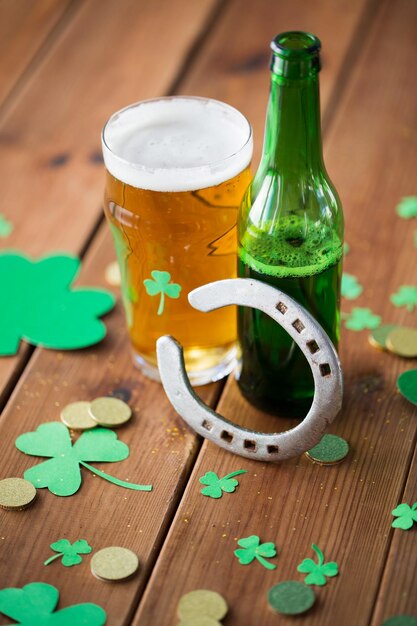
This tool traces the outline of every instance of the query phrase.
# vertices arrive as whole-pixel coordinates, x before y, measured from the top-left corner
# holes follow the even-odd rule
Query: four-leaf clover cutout
[[[401,307],[405,306],[409,312],[413,311],[415,306],[417,306],[417,286],[403,285],[399,289],[395,294],[391,295],[391,302],[397,307]]]
[[[304,559],[301,564],[298,564],[297,571],[308,574],[304,581],[306,584],[311,585],[324,586],[327,582],[327,577],[333,577],[339,574],[338,564],[335,562],[324,563],[324,555],[317,545],[313,544],[312,548],[316,554],[318,559],[317,564],[312,558]]]
[[[96,626],[102,626],[106,620],[106,612],[100,606],[90,603],[85,603],[71,606],[54,612],[59,598],[59,591],[52,585],[40,582],[33,582],[21,588],[7,588],[0,591],[0,612],[23,626],[67,626],[71,625]]]
[[[392,527],[397,528],[404,530],[410,529],[417,520],[417,501],[411,507],[405,503],[400,504],[392,511],[392,515],[397,518],[392,523]]]
[[[51,422],[40,425],[36,431],[23,434],[18,437],[15,444],[20,451],[30,455],[51,458],[25,471],[24,478],[29,481],[37,488],[47,488],[57,496],[69,496],[74,494],[79,488],[81,484],[81,476],[80,465],[108,481],[130,489],[146,491],[152,491],[152,485],[137,485],[117,479],[88,464],[87,461],[96,462],[116,462],[126,459],[129,455],[129,449],[126,444],[118,440],[117,434],[106,428],[96,428],[84,432],[73,446],[69,432],[65,425],[59,422]]]
[[[102,321],[98,318],[112,309],[115,303],[115,297],[108,291],[89,288],[73,288],[72,284],[81,268],[79,258],[67,255],[55,255],[34,260],[17,253],[0,253],[0,284],[2,296],[2,305],[0,309],[0,355],[6,356],[16,354],[21,340],[48,348],[65,350],[82,348],[96,343],[102,340],[106,333],[106,328]]]
[[[165,295],[174,299],[178,299],[180,295],[181,287],[179,284],[174,283],[170,283],[171,277],[170,273],[165,271],[154,270],[150,273],[153,279],[146,279],[143,281],[148,295],[153,296],[160,294],[160,300],[157,315],[162,315],[165,303]]]
[[[207,485],[200,491],[204,495],[216,499],[221,498],[223,493],[223,492],[230,493],[234,492],[239,483],[234,477],[247,472],[247,470],[238,470],[227,475],[220,479],[216,473],[212,471],[208,471],[204,476],[199,479],[200,484]]]
[[[79,554],[91,554],[92,548],[85,539],[79,539],[72,544],[66,539],[60,539],[50,545],[50,548],[59,554],[54,555],[44,562],[44,565],[48,565],[55,560],[62,557],[62,564],[67,567],[70,567],[78,564],[82,562],[82,558]]]
[[[251,563],[256,558],[267,570],[272,570],[276,569],[276,565],[267,561],[266,558],[271,558],[276,556],[277,552],[274,543],[270,542],[261,544],[259,536],[254,535],[238,540],[238,544],[243,549],[238,549],[233,552],[238,559],[241,565],[246,565]]]

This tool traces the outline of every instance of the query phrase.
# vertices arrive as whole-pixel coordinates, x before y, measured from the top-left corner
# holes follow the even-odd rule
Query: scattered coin
[[[139,560],[136,554],[131,550],[121,547],[112,546],[102,549],[95,553],[91,560],[91,570],[94,575],[101,580],[111,582],[124,580],[130,577],[138,570],[139,564]]]
[[[287,581],[278,584],[271,588],[268,593],[268,604],[273,610],[284,615],[297,615],[306,612],[314,605],[316,598],[314,591],[311,587],[297,581]]]
[[[63,423],[69,428],[75,430],[85,430],[93,428],[97,426],[97,422],[92,419],[89,411],[90,403],[86,401],[78,401],[69,404],[62,409],[60,417]]]
[[[114,261],[107,266],[105,272],[105,278],[108,283],[113,286],[120,286],[121,282],[121,278],[119,266],[117,261]]]
[[[209,590],[195,590],[188,593],[181,597],[178,606],[178,614],[182,621],[190,620],[196,616],[206,616],[216,620],[220,620],[224,618],[227,613],[228,609],[227,603],[219,593]]]
[[[0,480],[0,507],[7,510],[17,510],[24,509],[31,505],[36,496],[36,488],[28,480],[13,477]]]
[[[411,358],[417,357],[417,329],[402,327],[398,327],[391,332],[387,338],[386,343],[387,348],[392,352],[400,356]]]
[[[194,615],[194,616],[181,621],[178,626],[221,626],[221,623],[217,620],[213,618],[206,615]]]
[[[347,441],[340,437],[332,434],[325,434],[317,445],[305,453],[308,458],[313,461],[325,465],[333,465],[342,461],[347,455],[349,451],[349,445]]]
[[[368,338],[369,343],[374,347],[380,349],[387,350],[386,341],[389,335],[393,330],[397,328],[398,325],[390,324],[388,325],[384,325],[372,330]]]
[[[121,425],[128,421],[133,413],[130,408],[126,403],[119,399],[114,397],[101,397],[94,400],[90,403],[89,412],[92,419],[98,424],[104,426],[113,427]]]
[[[417,405],[417,369],[413,369],[402,373],[397,380],[397,386],[401,394],[410,402]]]

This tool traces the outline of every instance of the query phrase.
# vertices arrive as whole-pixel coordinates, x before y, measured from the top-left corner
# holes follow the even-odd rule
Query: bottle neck
[[[301,177],[316,173],[324,167],[322,153],[320,114],[319,83],[318,74],[300,79],[287,79],[271,73],[271,87],[267,115],[262,161],[263,165],[282,174],[294,174]]]

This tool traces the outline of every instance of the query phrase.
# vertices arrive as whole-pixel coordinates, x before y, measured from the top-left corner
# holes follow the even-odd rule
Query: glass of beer
[[[135,362],[145,375],[158,380],[155,342],[161,335],[170,334],[183,345],[186,368],[193,385],[201,385],[221,378],[233,370],[236,360],[236,312],[230,307],[209,313],[197,312],[188,302],[188,292],[208,282],[236,277],[236,224],[238,207],[251,178],[249,167],[253,150],[251,126],[245,117],[231,106],[211,99],[175,96],[144,101],[129,106],[112,115],[103,129],[102,142],[106,174],[104,210],[113,236],[121,275],[121,291]]]

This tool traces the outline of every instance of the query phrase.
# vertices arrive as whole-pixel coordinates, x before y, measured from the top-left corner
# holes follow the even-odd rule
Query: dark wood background
[[[78,495],[61,499],[42,489],[35,505],[25,512],[0,512],[1,588],[43,580],[60,588],[60,607],[81,602],[95,602],[106,608],[109,625],[166,626],[177,624],[176,606],[182,594],[197,587],[218,590],[231,605],[226,626],[267,626],[303,623],[313,626],[379,626],[387,617],[400,613],[417,614],[416,573],[417,531],[393,531],[391,511],[398,503],[417,500],[416,410],[396,393],[396,376],[416,364],[370,348],[365,332],[343,331],[341,352],[346,388],[343,412],[330,430],[348,439],[352,453],[341,466],[315,466],[304,457],[275,466],[241,460],[194,436],[170,407],[160,386],[143,378],[131,365],[121,303],[107,319],[108,337],[95,348],[63,354],[22,345],[18,356],[0,359],[1,477],[20,476],[35,461],[14,449],[15,437],[59,416],[60,408],[69,402],[93,398],[121,387],[129,390],[136,417],[119,432],[132,451],[123,465],[124,475],[134,481],[155,484],[152,494],[124,491],[86,473]],[[0,211],[14,222],[14,233],[0,245],[36,255],[64,250],[83,256],[82,284],[105,285],[104,269],[114,257],[113,246],[102,215],[103,168],[100,157],[100,129],[111,112],[135,100],[175,93],[208,96],[227,101],[246,113],[255,128],[255,168],[260,154],[268,89],[269,40],[278,32],[291,28],[316,32],[323,42],[322,111],[326,164],[344,203],[347,240],[351,246],[344,269],[358,276],[365,289],[357,305],[370,307],[386,321],[416,326],[416,313],[394,308],[388,297],[403,284],[416,284],[416,249],[413,245],[413,223],[397,218],[394,207],[403,196],[416,194],[417,100],[417,2],[411,0],[283,0],[0,0]],[[296,565],[310,554],[313,541],[340,565],[340,576],[318,591],[318,603],[305,617],[293,619],[275,615],[267,609],[266,592],[275,582],[301,578]],[[100,582],[89,573],[89,557],[72,570],[57,563],[44,568],[50,543],[62,537],[87,539],[95,549],[109,545],[129,546],[140,555],[140,573],[128,582],[113,585]],[[228,417],[259,428],[272,429],[272,420],[245,404],[231,380],[199,389],[204,400]],[[243,568],[233,555],[237,539],[253,533],[278,545],[277,569],[271,573],[256,563]],[[198,478],[210,469],[222,474],[242,467],[249,469],[236,493],[217,501],[201,496]],[[354,305],[343,302],[346,312]]]

